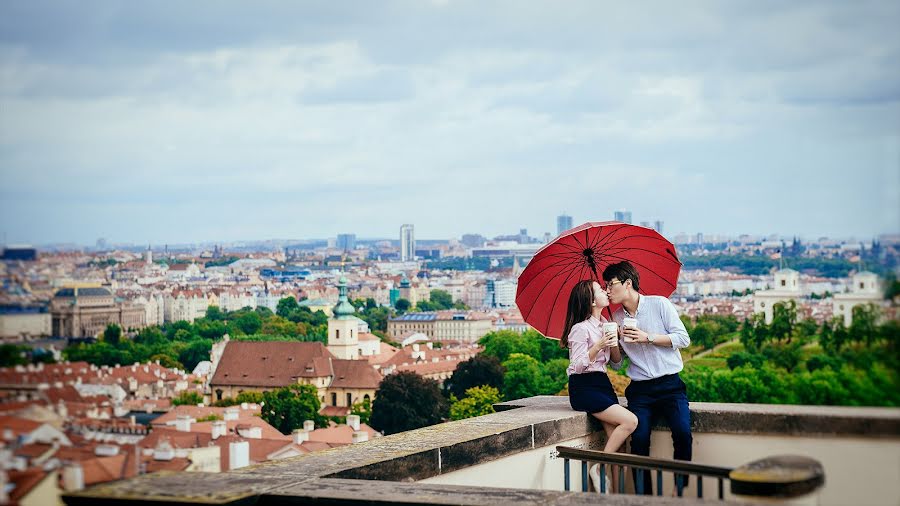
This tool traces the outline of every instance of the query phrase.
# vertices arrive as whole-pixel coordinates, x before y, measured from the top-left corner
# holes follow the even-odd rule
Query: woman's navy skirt
[[[602,412],[612,405],[618,404],[618,399],[606,372],[591,372],[582,374],[573,374],[569,376],[569,396],[571,407],[575,410],[590,413]]]

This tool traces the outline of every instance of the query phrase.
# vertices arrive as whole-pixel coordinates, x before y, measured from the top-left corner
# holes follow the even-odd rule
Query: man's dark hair
[[[627,280],[631,280],[633,289],[639,292],[639,275],[637,271],[631,263],[627,261],[623,261],[618,263],[612,264],[606,267],[602,273],[602,277],[607,284],[614,278],[623,283]]]

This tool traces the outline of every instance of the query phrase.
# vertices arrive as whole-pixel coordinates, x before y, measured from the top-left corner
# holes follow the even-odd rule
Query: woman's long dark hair
[[[592,304],[594,301],[593,284],[594,280],[582,280],[573,287],[568,302],[565,325],[563,334],[560,340],[561,347],[568,348],[568,336],[573,326],[589,318],[592,312]]]

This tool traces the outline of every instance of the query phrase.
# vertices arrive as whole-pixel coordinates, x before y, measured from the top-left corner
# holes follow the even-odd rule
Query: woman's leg
[[[603,423],[605,429],[607,423],[615,427],[608,435],[607,442],[604,448],[604,452],[616,452],[624,443],[627,438],[636,428],[638,424],[638,420],[636,416],[625,408],[617,404],[612,406],[601,412],[591,414]]]
[[[637,426],[637,417],[631,412],[619,405],[614,405],[601,412],[592,414],[600,420],[607,435],[607,441],[603,451],[610,452],[617,452],[622,448],[627,437],[634,431]],[[615,466],[610,466],[610,471],[611,482],[616,489],[618,486],[618,468]],[[608,493],[613,493],[615,490],[609,490]]]

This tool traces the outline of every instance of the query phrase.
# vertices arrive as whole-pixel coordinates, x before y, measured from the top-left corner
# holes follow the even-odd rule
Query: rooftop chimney
[[[311,432],[316,429],[315,428],[315,422],[312,420],[305,420],[303,423],[303,429],[309,432]]]
[[[235,421],[239,419],[239,410],[235,408],[227,408],[224,413],[224,421]]]
[[[346,418],[347,425],[351,427],[355,431],[360,431],[360,419],[359,415],[349,414]]]
[[[227,434],[227,422],[219,420],[212,422],[212,439],[217,439]]]
[[[364,431],[354,431],[352,435],[352,443],[358,443],[368,441],[368,432]]]
[[[248,466],[249,464],[249,442],[245,441],[241,441],[239,442],[231,442],[229,445],[229,470],[233,470]]]
[[[185,415],[178,415],[176,421],[176,430],[182,432],[190,432],[192,420],[191,416]]]
[[[252,426],[239,430],[239,435],[248,439],[261,439],[262,437],[261,427],[256,426]]]
[[[309,439],[309,432],[303,429],[295,429],[292,434],[293,436],[293,442],[298,445],[308,441]]]
[[[63,488],[67,491],[71,492],[72,491],[82,490],[84,487],[84,474],[83,469],[79,463],[73,463],[64,467],[62,471],[63,484]]]

